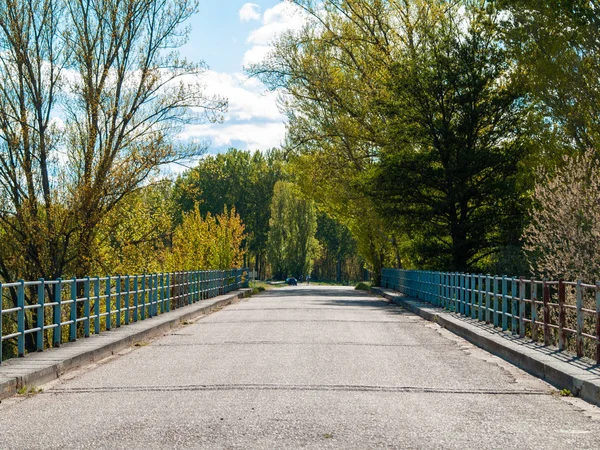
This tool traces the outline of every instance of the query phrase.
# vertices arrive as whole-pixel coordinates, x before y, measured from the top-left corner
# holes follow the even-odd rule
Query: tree
[[[504,45],[519,63],[520,74],[528,83],[529,96],[527,100],[538,108],[544,124],[560,139],[563,153],[573,147],[583,152],[591,148],[598,149],[600,144],[600,66],[600,2],[596,0],[578,0],[545,2],[534,0],[502,0],[497,3],[508,12],[502,25]],[[549,151],[547,143],[544,150]]]
[[[206,66],[193,64],[179,58],[175,49],[185,41],[187,34],[181,24],[197,10],[194,0],[37,0],[25,2],[2,0],[0,4],[0,193],[2,204],[0,224],[12,243],[0,257],[1,276],[5,279],[46,277],[54,278],[67,274],[88,275],[97,257],[97,234],[101,222],[128,194],[135,190],[161,165],[197,154],[202,148],[181,146],[173,139],[182,124],[217,119],[227,104],[221,99],[204,97],[199,78]],[[22,265],[12,266],[14,255],[22,255]],[[202,113],[192,112],[191,107],[197,107]]]
[[[596,263],[600,258],[600,165],[594,151],[589,151],[574,157],[565,156],[562,165],[553,173],[545,169],[540,169],[533,197],[535,206],[532,212],[532,220],[523,235],[531,273],[555,279],[563,278],[569,280],[583,279],[587,282],[593,282],[600,279],[600,266]]]
[[[230,148],[226,153],[208,156],[200,160],[196,167],[184,173],[175,183],[174,198],[178,210],[177,215],[192,210],[197,203],[201,213],[205,215],[209,212],[216,214],[223,210],[224,206],[235,207],[246,226],[248,252],[254,256],[255,268],[259,275],[264,275],[264,267],[266,255],[266,245],[269,226],[270,208],[274,184],[283,177],[283,157],[277,149],[264,152],[257,151],[253,153]]]
[[[301,198],[301,193],[295,186],[288,182],[279,181],[275,184],[271,210],[270,228],[268,238],[268,253],[274,277],[278,279],[283,279],[289,275],[298,276],[304,274],[309,274],[318,249],[318,242],[315,238],[317,224],[316,213],[313,200]]]
[[[323,210],[348,226],[358,241],[361,253],[375,271],[375,277],[391,252],[390,230],[378,215],[364,188],[364,179],[376,160],[385,134],[381,134],[386,118],[374,105],[387,95],[386,84],[388,69],[394,59],[395,47],[406,41],[412,26],[428,8],[427,2],[390,2],[375,0],[322,1],[294,0],[294,4],[304,12],[307,22],[302,30],[285,35],[277,42],[274,50],[263,63],[248,68],[251,74],[259,77],[272,89],[281,89],[285,94],[282,105],[289,122],[286,149],[299,157],[294,170],[305,195],[315,198]]]
[[[5,280],[46,278],[52,279],[67,275],[88,276],[99,260],[98,237],[102,222],[128,195],[137,189],[162,165],[202,153],[203,147],[180,145],[175,137],[183,124],[218,119],[227,106],[224,99],[205,97],[199,78],[205,70],[204,64],[193,64],[179,58],[176,50],[188,37],[181,25],[198,9],[196,0],[0,0],[0,229],[6,240],[0,248],[0,277]],[[26,336],[26,348],[32,348],[33,335]]]
[[[320,211],[317,215],[317,227],[316,238],[319,242],[321,249],[320,259],[315,263],[314,273],[318,273],[317,278],[330,280],[334,280],[338,283],[342,283],[343,275],[346,275],[345,280],[350,279],[351,274],[347,272],[344,274],[343,270],[345,263],[349,260],[356,264],[357,245],[349,229]],[[355,272],[361,270],[357,267],[354,267]]]
[[[208,269],[227,269],[241,267],[245,251],[241,245],[245,237],[244,232],[244,226],[234,207],[229,211],[225,207],[222,213],[214,216],[209,212],[203,217],[197,205],[192,211],[184,214],[182,222],[175,230],[173,234],[173,246],[169,266],[171,270],[195,270],[199,268]]]
[[[95,246],[98,250],[91,273],[110,274],[152,273],[166,270],[168,256],[172,238],[172,220],[173,208],[171,200],[172,183],[168,180],[161,180],[130,193],[112,210],[104,217],[100,225]]]
[[[392,67],[390,99],[381,105],[389,118],[387,130],[390,136],[382,150],[373,179],[373,194],[382,208],[384,214],[398,217],[405,225],[421,258],[421,267],[463,271],[484,269],[502,246],[518,244],[527,205],[526,193],[519,174],[521,162],[530,152],[520,134],[525,127],[526,109],[522,107],[525,92],[511,77],[511,61],[502,47],[491,16],[475,7],[465,10],[448,8],[435,25],[417,28],[420,39],[418,45],[407,46]]]

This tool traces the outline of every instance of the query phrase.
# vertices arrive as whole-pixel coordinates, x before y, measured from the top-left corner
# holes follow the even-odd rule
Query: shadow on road
[[[404,309],[370,293],[365,291],[355,290],[351,287],[344,288],[335,286],[335,288],[318,286],[301,286],[297,287],[289,287],[270,290],[265,291],[260,294],[261,297],[280,298],[291,297],[313,297],[326,298],[326,300],[318,303],[323,306],[352,307],[362,307],[374,309],[386,309],[389,313],[405,315],[411,314]]]

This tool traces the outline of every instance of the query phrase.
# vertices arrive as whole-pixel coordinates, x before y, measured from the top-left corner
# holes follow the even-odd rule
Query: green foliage
[[[164,270],[169,249],[172,223],[173,206],[171,202],[171,183],[165,180],[145,187],[135,191],[126,197],[108,214],[102,220],[95,246],[97,250],[92,268],[93,273],[111,274],[144,273],[160,272]]]
[[[184,24],[197,8],[196,0],[99,0],[92,2],[71,2],[64,0],[25,2],[5,1],[0,4],[0,167],[0,227],[7,238],[0,248],[0,277],[5,280],[84,276],[100,265],[97,244],[106,245],[101,236],[105,218],[164,165],[201,154],[205,147],[181,145],[176,137],[184,124],[219,120],[227,105],[222,98],[206,96],[199,78],[205,69],[204,63],[192,63],[178,56],[177,49],[186,42],[188,32]],[[27,336],[29,349],[33,336]]]
[[[408,46],[391,68],[390,98],[381,105],[389,120],[387,131],[390,137],[383,149],[373,177],[372,192],[386,217],[396,217],[404,224],[425,268],[465,271],[480,269],[488,264],[490,255],[497,253],[500,245],[517,244],[527,203],[519,179],[519,163],[529,153],[519,135],[525,117],[522,106],[523,90],[509,79],[511,68],[505,50],[498,46],[495,31],[487,16],[475,9],[466,13],[449,8],[433,27],[419,28],[420,40],[417,46]]]
[[[43,393],[43,389],[35,386],[22,385],[17,391],[17,395],[24,396],[33,396],[39,393]]]
[[[389,23],[391,6],[390,2],[355,1],[343,2],[328,0],[317,4],[311,1],[295,0],[306,11],[309,21],[303,29],[284,36],[278,41],[270,58],[260,65],[249,69],[273,89],[283,88],[286,93],[283,105],[289,120],[287,143],[291,154],[297,156],[293,166],[294,179],[306,196],[314,198],[322,210],[348,227],[357,241],[358,251],[376,273],[392,253],[386,222],[377,214],[373,205],[363,188],[364,179],[376,159],[381,140],[382,116],[373,105],[385,94],[386,67],[393,59],[392,50],[395,45]]]
[[[295,276],[304,275],[310,273],[314,259],[318,252],[318,242],[315,237],[317,226],[317,216],[313,200],[303,198],[301,193],[292,183],[279,181],[275,184],[271,210],[270,227],[268,241],[268,253],[274,277],[278,279],[283,279],[289,275]]]
[[[518,74],[528,83],[529,101],[537,107],[543,117],[543,124],[559,138],[563,154],[570,146],[582,151],[600,148],[600,58],[600,14],[600,0],[553,1],[549,2],[534,0],[502,0],[497,3],[510,12],[502,25],[506,47],[519,64]]]
[[[234,207],[229,212],[225,206],[223,213],[213,216],[210,212],[203,216],[197,206],[191,211],[184,214],[182,222],[174,231],[172,251],[169,255],[169,261],[168,265],[170,270],[193,270],[198,268],[209,269],[228,269],[242,266],[245,251],[242,247],[242,242],[245,237],[243,224]]]
[[[565,388],[558,391],[559,396],[564,397],[573,397],[573,394],[569,389]]]
[[[593,282],[600,279],[600,268],[596,262],[600,259],[600,213],[598,207],[600,203],[600,164],[595,153],[590,151],[573,157],[565,156],[563,163],[554,173],[543,170],[539,171],[537,184],[533,195],[535,206],[532,212],[531,222],[524,232],[523,237],[527,258],[532,273],[552,279],[583,280],[587,282]]]
[[[360,282],[355,286],[355,290],[359,290],[370,291],[370,287],[371,287],[368,283]]]
[[[217,214],[223,210],[224,206],[235,207],[246,227],[247,247],[250,254],[254,255],[258,269],[264,269],[269,222],[271,200],[275,183],[283,177],[283,159],[281,153],[276,150],[271,150],[263,153],[259,151],[252,153],[230,148],[225,154],[210,155],[200,160],[197,167],[186,172],[176,181],[173,197],[176,207],[175,223],[181,223],[183,214],[193,210],[197,204],[202,215]]]
[[[317,217],[317,227],[316,238],[319,242],[321,250],[312,272],[315,279],[324,280],[334,280],[340,284],[342,280],[357,279],[361,276],[362,267],[357,254],[357,244],[349,228],[322,212],[318,212]]]

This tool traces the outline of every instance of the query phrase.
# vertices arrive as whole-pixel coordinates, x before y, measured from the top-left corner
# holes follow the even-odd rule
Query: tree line
[[[564,187],[583,154],[592,150],[592,164],[597,158],[600,64],[599,1],[550,2],[499,0],[413,0],[404,2],[381,0],[292,0],[306,19],[304,28],[283,35],[265,60],[248,68],[248,73],[261,79],[270,89],[283,91],[283,108],[289,120],[286,148],[293,160],[301,189],[315,198],[323,210],[350,228],[361,254],[376,274],[382,266],[443,270],[525,274],[531,272],[554,276],[573,276],[577,257],[569,227],[575,226],[578,245],[597,246],[592,244],[598,197],[585,202],[571,202],[570,210],[561,214],[578,219],[555,221],[544,212],[554,203],[566,205],[564,196],[583,196],[595,189],[540,193],[549,180],[558,179],[556,186]],[[571,255],[559,271],[547,261],[556,259],[556,245]],[[551,225],[558,228],[550,238],[542,238]],[[581,173],[581,185],[590,184],[589,174]]]

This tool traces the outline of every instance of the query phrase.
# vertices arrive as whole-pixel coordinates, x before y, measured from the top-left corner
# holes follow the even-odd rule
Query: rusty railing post
[[[550,342],[550,329],[549,324],[550,318],[549,307],[548,303],[549,303],[550,294],[549,287],[547,283],[547,279],[544,278],[543,283],[543,318],[544,340],[544,344],[549,346]]]
[[[583,340],[584,314],[582,309],[583,307],[583,294],[582,281],[578,279],[576,287],[576,320],[577,324],[576,331],[576,353],[578,357],[583,357]]]
[[[565,331],[564,331],[566,320],[566,314],[564,306],[565,300],[565,289],[564,280],[560,278],[558,288],[558,292],[559,318],[559,322],[558,326],[559,332],[559,338],[558,347],[559,351],[563,351],[565,348]]]

